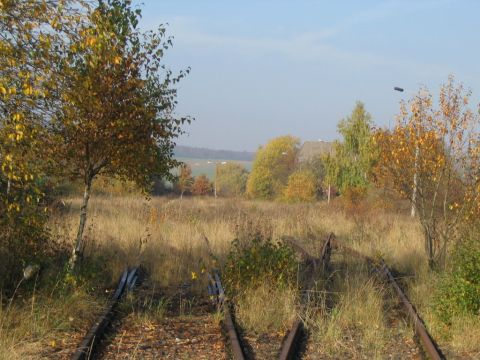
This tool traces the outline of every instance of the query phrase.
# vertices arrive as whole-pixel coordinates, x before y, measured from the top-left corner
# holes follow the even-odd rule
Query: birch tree
[[[480,138],[479,129],[480,123],[478,115],[469,108],[471,92],[466,90],[450,76],[447,83],[441,86],[437,109],[433,105],[433,98],[427,89],[423,89],[407,103],[402,103],[396,126],[391,132],[383,130],[376,131],[375,140],[381,155],[379,159],[378,172],[383,183],[391,184],[399,193],[412,202],[416,209],[424,233],[425,247],[431,268],[444,266],[448,245],[456,239],[461,222],[477,215],[480,191],[479,173],[480,165]]]
[[[179,165],[173,158],[174,141],[182,131],[182,127],[190,119],[174,117],[173,113],[176,105],[176,89],[172,86],[185,76],[188,70],[175,76],[165,66],[162,61],[163,54],[172,44],[171,39],[166,37],[164,28],[160,27],[155,31],[141,33],[137,28],[141,11],[132,8],[129,0],[110,0],[101,2],[88,15],[88,21],[80,24],[78,29],[69,37],[69,47],[57,69],[62,74],[61,93],[61,106],[51,126],[51,132],[55,135],[55,161],[71,178],[80,178],[85,185],[77,235],[70,262],[70,268],[75,269],[83,252],[83,236],[87,215],[87,209],[93,181],[99,175],[115,177],[121,180],[132,180],[145,190],[151,183],[153,176],[171,178],[170,169]]]

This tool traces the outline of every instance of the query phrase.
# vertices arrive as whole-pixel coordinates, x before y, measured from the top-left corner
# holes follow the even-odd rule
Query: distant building
[[[333,148],[333,142],[328,142],[319,140],[317,141],[308,141],[304,142],[300,149],[298,156],[298,162],[304,162],[309,161],[315,158],[332,152]]]

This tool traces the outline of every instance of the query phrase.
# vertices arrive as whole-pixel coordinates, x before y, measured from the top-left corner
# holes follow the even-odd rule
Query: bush
[[[217,165],[215,177],[216,175],[217,194],[224,196],[239,196],[245,194],[246,185],[248,177],[248,172],[244,166],[238,163],[230,163],[219,165]]]
[[[226,290],[230,296],[235,296],[249,289],[256,288],[266,282],[273,286],[284,287],[289,286],[294,283],[297,266],[295,255],[290,247],[282,243],[274,243],[269,239],[255,238],[247,243],[242,242],[237,239],[233,241],[231,250],[227,257],[223,273]]]
[[[480,239],[471,237],[456,248],[456,250],[453,258],[451,270],[441,278],[438,290],[436,295],[435,310],[439,318],[446,323],[450,323],[453,317],[464,314],[476,315],[480,315]]]
[[[311,202],[316,200],[317,194],[317,182],[314,174],[311,170],[305,169],[307,170],[298,170],[293,173],[289,176],[287,185],[283,193],[285,201],[290,202]]]
[[[366,198],[367,194],[367,188],[365,187],[347,187],[342,193],[344,201],[346,206],[356,206],[359,204]]]
[[[206,175],[202,174],[203,175],[196,176],[193,183],[191,187],[191,191],[193,195],[196,195],[203,196],[211,194],[212,190],[212,185],[210,181],[208,179]]]
[[[30,204],[23,204],[19,211],[11,213],[0,210],[0,291],[6,291],[11,290],[22,277],[23,268],[27,265],[41,261],[48,244],[47,243],[48,235],[45,228],[45,224],[46,216],[40,211],[36,205]]]

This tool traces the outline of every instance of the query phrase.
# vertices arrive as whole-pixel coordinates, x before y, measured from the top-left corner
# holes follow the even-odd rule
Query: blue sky
[[[378,126],[389,126],[398,112],[399,101],[413,95],[422,84],[437,94],[439,87],[451,73],[473,91],[473,100],[478,103],[480,96],[480,78],[478,37],[480,33],[480,1],[472,0],[317,1],[253,0],[234,1],[194,0],[145,0],[133,3],[140,4],[143,14],[141,26],[144,30],[168,22],[167,33],[174,37],[174,44],[165,57],[166,64],[175,71],[191,66],[191,73],[179,86],[177,114],[194,116],[196,120],[178,142],[183,145],[236,150],[253,150],[273,137],[286,134],[298,136],[302,140],[332,140],[338,138],[336,127],[339,120],[349,114],[357,100],[363,101]],[[406,88],[404,93],[392,91],[394,86]]]

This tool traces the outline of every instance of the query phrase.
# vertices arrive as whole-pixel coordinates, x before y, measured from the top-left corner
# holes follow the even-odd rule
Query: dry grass
[[[81,290],[72,293],[66,294],[52,292],[48,293],[35,293],[26,299],[18,298],[3,310],[0,310],[0,359],[35,359],[42,358],[43,349],[45,345],[53,347],[62,346],[62,342],[69,341],[67,333],[79,331],[84,332],[105,305],[102,301],[89,295]],[[73,342],[70,346],[77,346]]]
[[[443,346],[451,348],[454,354],[479,351],[475,338],[461,336],[463,325],[478,332],[480,319],[469,319],[449,328],[447,336],[430,311],[430,304],[435,284],[428,269],[423,247],[423,239],[419,225],[409,217],[375,206],[364,209],[345,211],[342,207],[323,203],[305,204],[288,204],[205,198],[181,199],[154,198],[149,201],[135,195],[119,197],[94,197],[91,201],[86,232],[87,241],[86,256],[90,259],[95,258],[103,263],[106,283],[112,285],[125,266],[142,264],[150,274],[150,279],[162,287],[189,284],[197,294],[205,294],[205,278],[201,274],[203,269],[222,265],[234,237],[247,239],[257,234],[275,239],[288,235],[302,240],[305,247],[313,254],[318,254],[324,239],[332,231],[338,238],[368,255],[382,255],[386,261],[405,276],[404,282],[411,298]],[[367,278],[359,278],[351,272],[338,290],[342,295],[337,298],[335,314],[317,318],[317,327],[320,334],[332,340],[332,349],[345,331],[358,330],[370,355],[380,354],[385,340],[376,341],[384,330],[382,291]],[[16,330],[19,335],[11,336],[0,333],[0,353],[19,353],[45,335],[47,328],[55,328],[57,324],[45,323],[45,330],[31,335],[33,326],[29,316],[29,308],[15,305],[15,312],[25,326],[12,323],[8,328],[25,328]],[[290,312],[285,310],[296,297],[271,296],[270,288],[255,293],[256,299],[239,305],[238,311],[246,325],[256,323],[259,306],[266,295],[269,301],[287,298],[288,302],[279,304],[278,311],[259,318],[267,330],[271,324],[280,325],[291,318]],[[52,217],[50,227],[55,238],[74,239],[78,220],[80,199],[67,199],[70,208]],[[61,308],[92,307],[86,300],[71,303],[57,298],[51,300]],[[151,304],[152,312],[161,317],[164,304]],[[204,235],[208,241],[219,263],[212,261]],[[38,316],[54,310],[38,307]],[[372,330],[360,324],[374,324]]]
[[[391,335],[388,327],[386,313],[388,305],[385,300],[388,292],[370,272],[365,263],[336,253],[331,260],[335,270],[329,281],[328,291],[317,296],[317,301],[311,305],[317,312],[308,316],[307,323],[310,329],[314,342],[323,344],[315,349],[322,358],[336,358],[340,356],[346,358],[364,358],[383,359],[386,355],[384,348],[386,343]]]
[[[248,331],[260,334],[269,333],[277,333],[284,332],[289,328],[296,317],[297,289],[281,288],[275,288],[266,283],[254,289],[249,289],[237,300],[235,308],[237,320],[241,327]]]

